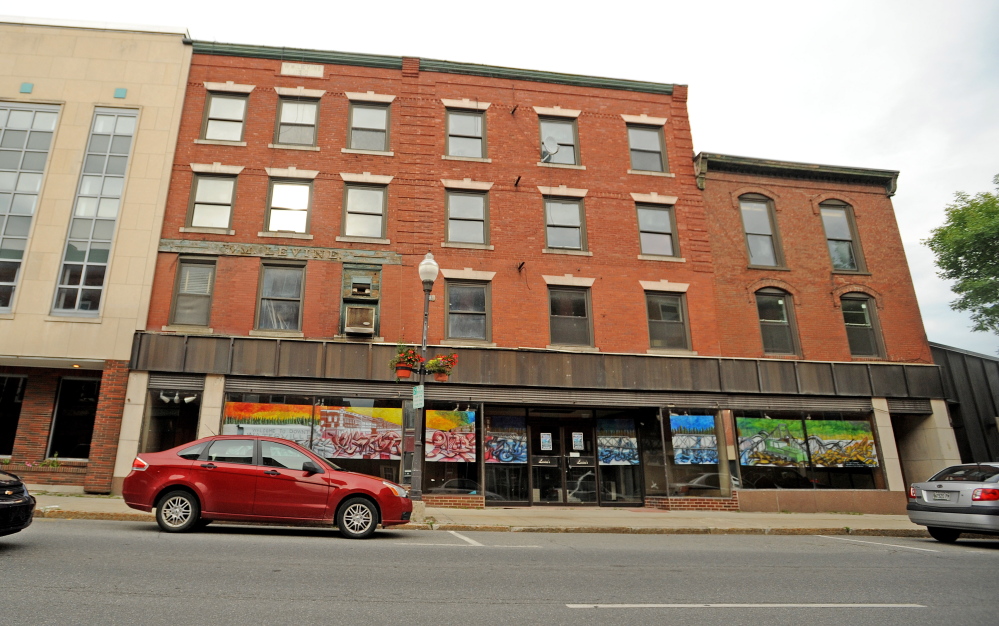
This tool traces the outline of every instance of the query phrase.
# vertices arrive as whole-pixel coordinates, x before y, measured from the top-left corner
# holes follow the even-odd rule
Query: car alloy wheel
[[[163,531],[172,532],[182,532],[190,530],[195,527],[199,519],[200,507],[195,497],[186,491],[175,491],[167,494],[161,499],[157,508],[157,521]]]
[[[341,508],[337,517],[337,526],[343,536],[347,538],[365,538],[371,535],[375,530],[378,518],[376,509],[369,501],[363,498],[355,498],[346,502]]]

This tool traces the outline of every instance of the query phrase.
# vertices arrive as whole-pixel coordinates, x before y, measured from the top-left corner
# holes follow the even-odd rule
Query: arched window
[[[794,324],[793,305],[791,295],[784,291],[774,288],[765,288],[756,292],[756,300],[763,344],[765,354],[793,355],[798,353],[796,335]]]
[[[876,357],[882,355],[881,342],[876,316],[876,307],[873,299],[863,293],[848,293],[841,296],[841,307],[849,344],[851,355],[863,357]]]
[[[820,203],[821,215],[833,268],[835,271],[854,272],[861,272],[865,269],[856,230],[852,207],[840,201],[831,200]]]
[[[778,267],[785,265],[782,257],[776,220],[772,201],[764,196],[756,194],[749,194],[739,197],[740,209],[751,266]]]

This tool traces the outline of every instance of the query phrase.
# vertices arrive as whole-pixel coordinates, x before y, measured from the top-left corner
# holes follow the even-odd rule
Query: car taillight
[[[972,501],[999,501],[999,489],[989,488],[979,488],[974,490],[972,497]]]
[[[150,465],[140,457],[136,457],[133,462],[132,466],[132,470],[137,471],[145,471]]]
[[[914,486],[910,486],[909,493],[909,498],[914,499],[918,497],[916,492],[916,488]]]

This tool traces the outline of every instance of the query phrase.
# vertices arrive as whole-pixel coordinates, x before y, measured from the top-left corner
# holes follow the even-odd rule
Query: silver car
[[[912,484],[909,490],[907,510],[909,519],[916,524],[923,525],[934,539],[946,543],[951,543],[957,540],[963,532],[999,535],[999,463],[976,463],[949,467],[938,473],[925,482]]]

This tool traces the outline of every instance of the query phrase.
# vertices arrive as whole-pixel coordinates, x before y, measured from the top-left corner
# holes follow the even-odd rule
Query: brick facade
[[[103,372],[93,434],[90,447],[90,459],[85,484],[85,491],[92,493],[110,493],[111,484],[124,406],[128,376],[128,361],[105,361],[105,368]]]

